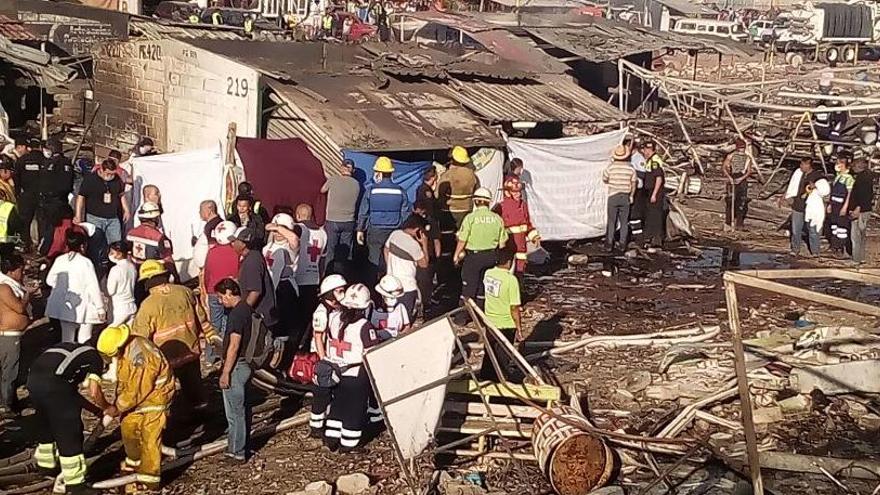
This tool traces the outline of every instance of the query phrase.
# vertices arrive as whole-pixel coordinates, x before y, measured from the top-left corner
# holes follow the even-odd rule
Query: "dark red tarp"
[[[299,139],[271,140],[239,137],[236,142],[236,149],[241,160],[247,181],[253,185],[255,195],[271,214],[276,206],[285,206],[295,209],[298,204],[304,203],[313,205],[316,223],[324,223],[326,197],[319,192],[326,179],[321,163],[310,151],[305,142]]]

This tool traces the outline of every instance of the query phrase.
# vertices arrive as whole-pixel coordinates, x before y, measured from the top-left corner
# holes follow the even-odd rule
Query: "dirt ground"
[[[652,434],[686,405],[723,387],[734,373],[722,279],[725,270],[847,266],[846,261],[789,257],[787,235],[778,229],[788,213],[770,201],[753,200],[746,231],[725,232],[718,179],[709,179],[702,195],[685,199],[682,203],[698,235],[686,243],[674,242],[663,252],[651,254],[640,250],[616,257],[600,252],[601,243],[548,244],[552,259],[546,266],[534,267],[525,284],[525,326],[528,341],[572,340],[587,335],[624,335],[653,332],[663,329],[721,325],[721,334],[698,348],[698,355],[661,368],[670,358],[668,347],[589,347],[543,361],[538,366],[547,379],[568,390],[571,386],[585,394],[596,426],[638,434]],[[346,455],[325,451],[317,440],[307,438],[305,425],[257,442],[253,458],[246,465],[230,467],[216,455],[165,476],[164,494],[285,494],[302,490],[310,481],[334,481],[338,476],[358,472],[367,473],[373,483],[372,494],[398,494],[407,492],[386,431],[368,444],[365,453]],[[847,396],[813,397],[811,410],[759,428],[759,443],[765,449],[849,458],[879,458],[878,431],[867,429],[850,416]],[[673,471],[667,481],[643,491],[656,477],[641,453],[629,449],[615,480],[629,493],[742,494],[740,477],[703,447]],[[417,464],[424,483],[435,467],[457,475],[481,472],[487,489],[518,495],[552,493],[552,489],[533,462],[504,460],[458,461],[439,468],[427,459]],[[754,337],[761,331],[782,332],[792,327],[797,316],[833,315],[809,301],[740,288],[740,305],[746,339]],[[844,493],[828,477],[764,470],[765,484],[774,493]],[[225,424],[214,374],[205,379],[213,390],[211,410],[188,426],[178,420],[165,443],[170,446],[194,430],[205,441],[220,437]],[[730,430],[697,420],[679,435],[709,443],[721,438],[722,450],[744,451],[742,430]],[[0,457],[7,457],[32,446],[33,418],[27,417],[0,426]],[[260,394],[252,399],[268,411],[259,415],[254,423],[266,424],[301,410],[303,403]],[[804,287],[875,303],[880,292],[868,287],[825,281],[801,282]],[[110,477],[119,458],[117,438],[110,432],[98,444],[106,453],[92,471],[96,478]],[[731,399],[708,408],[713,415],[739,423],[739,400]],[[880,246],[876,228],[871,229],[869,267],[876,267]],[[877,484],[845,479],[851,493],[870,494]],[[658,470],[665,471],[679,458],[657,454]],[[859,320],[867,328],[876,328],[876,320]],[[587,256],[576,260],[568,261],[571,254]]]

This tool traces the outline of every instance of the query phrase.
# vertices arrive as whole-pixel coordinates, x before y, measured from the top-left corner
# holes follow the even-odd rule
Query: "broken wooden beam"
[[[759,456],[761,468],[784,471],[821,474],[823,469],[838,476],[876,481],[880,476],[880,462],[872,460],[859,459],[855,460],[778,452],[760,452]]]

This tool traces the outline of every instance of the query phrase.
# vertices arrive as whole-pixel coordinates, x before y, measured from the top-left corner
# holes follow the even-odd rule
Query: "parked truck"
[[[808,2],[804,7],[781,14],[774,22],[773,26],[765,30],[762,37],[765,43],[775,44],[776,49],[786,53],[815,53],[819,60],[829,63],[834,62],[851,62],[860,56],[860,48],[872,48],[880,39],[880,8],[875,2],[835,3],[820,3],[812,4]]]

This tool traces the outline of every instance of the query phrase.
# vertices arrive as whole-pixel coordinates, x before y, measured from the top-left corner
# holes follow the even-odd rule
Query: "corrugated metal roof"
[[[278,105],[270,114],[266,129],[266,138],[273,139],[300,138],[307,144],[310,150],[322,163],[326,175],[341,175],[342,150],[323,131],[312,123],[306,115],[293,106],[281,95],[277,93],[270,93],[269,98],[273,104]]]
[[[133,34],[145,39],[152,40],[159,40],[171,38],[186,40],[208,39],[215,40],[240,40],[244,39],[243,35],[237,30],[233,28],[219,28],[208,25],[201,25],[183,26],[179,24],[165,24],[143,19],[132,18],[129,27]]]
[[[696,4],[687,0],[655,0],[661,4],[667,6],[670,10],[674,10],[686,15],[714,15],[718,13],[717,11],[703,5]]]
[[[2,14],[0,14],[0,35],[1,35],[13,41],[37,41],[40,39],[19,21]]]
[[[67,83],[75,78],[77,73],[74,69],[54,62],[49,53],[21,44],[14,43],[0,34],[0,59],[24,70],[39,84],[45,87],[50,88]]]
[[[503,142],[496,132],[488,127],[466,110],[440,86],[430,82],[406,83],[394,80],[380,82],[374,78],[362,76],[325,76],[312,76],[300,84],[287,84],[277,81],[270,82],[270,86],[307,121],[320,130],[337,148],[368,152],[379,151],[399,151],[448,149],[455,145],[476,146],[501,146]]]
[[[598,20],[588,23],[569,24],[565,27],[524,27],[525,31],[537,38],[596,63],[611,61],[638,53],[669,49],[700,50],[713,50],[725,54],[747,55],[745,48],[737,47],[734,42],[726,43],[722,40],[712,40],[707,38],[659,31],[639,26],[604,20]]]
[[[616,108],[596,97],[573,82],[569,76],[559,75],[540,75],[532,83],[501,83],[481,81],[457,81],[446,86],[448,92],[473,112],[493,122],[529,121],[534,122],[567,122],[604,123],[620,121],[628,118]]]

